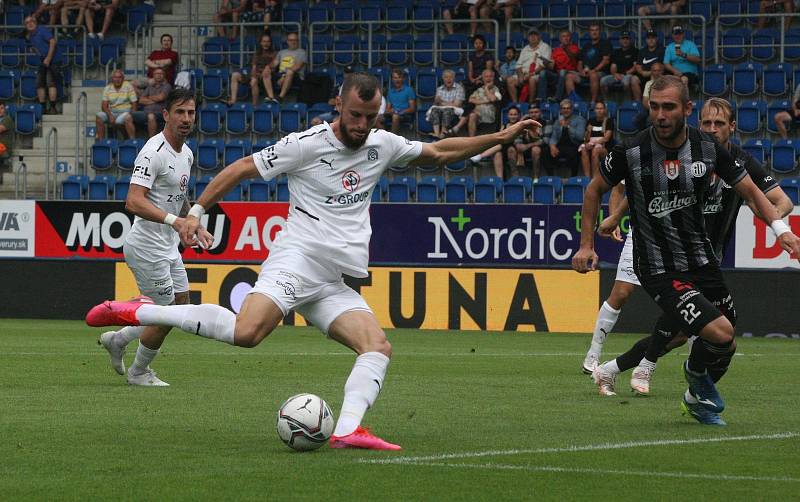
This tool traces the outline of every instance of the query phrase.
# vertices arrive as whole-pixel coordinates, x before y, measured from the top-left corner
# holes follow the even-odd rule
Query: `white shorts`
[[[140,293],[149,297],[158,305],[168,305],[173,303],[175,299],[175,292],[181,293],[189,291],[188,279],[185,267],[180,256],[176,258],[155,258],[143,253],[125,242],[123,249],[125,260],[128,266],[133,273],[137,283]]]
[[[259,293],[266,296],[276,303],[285,315],[294,310],[327,335],[330,324],[343,313],[355,310],[371,311],[364,299],[344,282],[340,269],[335,264],[318,262],[298,251],[274,249],[263,264],[257,281],[250,293]]]
[[[641,285],[638,278],[635,273],[633,259],[633,237],[629,234],[625,241],[619,260],[617,269],[616,280],[629,283],[637,286]]]

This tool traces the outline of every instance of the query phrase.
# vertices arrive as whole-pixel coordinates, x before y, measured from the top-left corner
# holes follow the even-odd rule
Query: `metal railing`
[[[86,79],[87,62],[86,54],[87,50],[86,31],[86,27],[77,25],[58,25],[56,28],[78,29],[83,52],[82,64],[79,66],[81,69],[81,79]],[[20,66],[28,67],[26,57],[32,53],[24,51],[15,53],[4,49],[3,56],[17,56],[20,60]],[[24,33],[24,28],[17,25],[0,25],[0,34],[13,34],[19,32]],[[59,66],[59,68],[75,68],[74,60],[78,53],[76,52],[67,52],[67,60],[68,62],[66,66]],[[47,25],[40,25],[51,30],[56,42],[65,37],[60,34],[60,30]],[[15,35],[8,38],[18,38]]]
[[[81,92],[76,102],[75,130],[76,134],[75,144],[74,167],[76,174],[80,165],[81,169],[81,174],[87,175],[88,145],[88,139],[86,135],[86,129],[88,118],[88,113],[87,96],[86,92]],[[83,144],[81,149],[81,141]]]
[[[714,60],[715,64],[719,64],[720,56],[724,48],[739,48],[750,49],[768,47],[773,47],[772,43],[767,45],[750,43],[736,44],[724,43],[724,39],[721,32],[721,26],[720,19],[738,19],[740,20],[751,17],[779,18],[779,29],[780,35],[778,43],[779,52],[778,61],[785,62],[785,50],[787,46],[792,47],[800,47],[800,43],[786,44],[786,30],[784,22],[784,18],[789,18],[796,17],[797,13],[768,13],[760,14],[754,13],[752,14],[724,14],[716,16],[714,26],[715,39],[717,44],[717,49]]]
[[[15,172],[15,199],[19,199],[20,189],[20,176],[22,179],[22,198],[27,200],[27,166],[20,155],[20,162]]]
[[[439,55],[442,50],[440,46],[442,41],[439,36],[442,25],[459,24],[471,24],[471,20],[454,19],[452,20],[406,20],[390,21],[386,20],[380,21],[317,21],[310,24],[308,28],[309,34],[309,57],[308,66],[309,70],[313,70],[313,58],[311,53],[320,54],[331,54],[335,58],[336,54],[367,53],[367,67],[373,67],[373,54],[380,53],[385,57],[391,51],[386,47],[377,51],[373,50],[373,36],[376,32],[375,27],[385,27],[391,25],[417,25],[426,26],[433,25],[432,36],[432,49],[418,49],[411,47],[404,51],[412,55],[418,52],[432,52],[433,66],[439,66]],[[366,26],[367,30],[364,36],[367,45],[366,49],[357,48],[353,51],[330,49],[314,49],[315,26],[333,26],[342,24],[351,25],[355,27]],[[493,44],[486,48],[487,52],[494,54],[495,59],[498,60],[500,36],[498,21],[493,19],[488,20],[482,19],[481,24],[491,23],[493,27]],[[390,37],[387,42],[391,41]]]
[[[51,169],[53,172],[53,183],[52,188],[53,197],[56,198],[57,194],[57,181],[58,175],[56,171],[56,162],[58,154],[58,132],[55,127],[51,127],[45,138],[45,200],[49,200],[50,196],[50,177]],[[51,145],[54,147],[51,153]]]

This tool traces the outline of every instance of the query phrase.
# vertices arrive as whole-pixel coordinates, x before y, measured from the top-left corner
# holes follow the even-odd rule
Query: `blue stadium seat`
[[[114,185],[114,200],[126,200],[129,191],[130,177],[128,176],[118,178]]]
[[[197,198],[199,198],[203,193],[208,185],[210,181],[201,180],[196,182],[194,191],[196,199]]]
[[[125,53],[126,39],[123,37],[110,37],[105,39],[100,43],[99,54],[99,65],[104,66],[112,61],[116,61],[122,57]]]
[[[435,95],[439,76],[441,74],[434,68],[422,68],[417,71],[416,78],[416,94],[419,99],[433,99]]]
[[[769,64],[764,70],[763,75],[763,92],[765,96],[776,97],[782,97],[792,89],[792,81],[791,66],[783,63]]]
[[[712,2],[709,0],[691,0],[689,4],[689,14],[695,16],[702,16],[702,18],[698,17],[690,18],[689,22],[696,26],[701,26],[712,22]]]
[[[219,162],[223,149],[223,142],[218,139],[205,139],[198,145],[198,168],[202,170],[215,170],[220,167]]]
[[[276,185],[275,191],[276,197],[276,201],[284,202],[288,202],[290,198],[290,193],[288,183],[288,179],[285,177],[280,178],[282,179],[277,180]]]
[[[524,196],[529,199],[532,195],[533,185],[533,178],[526,176],[516,176],[508,179],[504,185],[504,191],[507,186],[509,182],[515,183],[521,185],[524,189]]]
[[[127,10],[127,29],[129,33],[134,33],[142,27],[152,21],[155,13],[155,9],[154,5],[142,4],[140,5],[134,5]]]
[[[402,183],[406,184],[409,188],[409,192],[412,199],[416,195],[417,181],[414,176],[402,175],[404,176],[397,176],[389,182],[391,186],[391,182]]]
[[[548,12],[548,18],[564,18],[572,16],[572,7],[569,2],[558,1],[549,3]],[[557,20],[549,19],[549,26],[555,30],[567,28],[569,21],[565,20]]]
[[[224,165],[227,166],[238,160],[251,154],[252,145],[249,140],[240,139],[236,139],[225,144],[223,152],[223,157]]]
[[[446,165],[445,168],[448,172],[457,173],[464,171],[468,167],[466,161],[462,160]]]
[[[112,190],[116,181],[113,176],[98,176],[89,182],[88,197],[89,200],[108,200]]]
[[[67,178],[68,181],[73,181],[79,183],[81,187],[82,192],[85,193],[88,191],[89,177],[85,175],[69,175]]]
[[[742,145],[742,149],[754,157],[759,162],[763,164],[766,160],[771,151],[771,141],[766,138],[753,138],[748,140]]]
[[[408,184],[400,181],[390,181],[388,188],[388,202],[408,202],[410,199],[410,188]]]
[[[591,180],[587,177],[577,176],[569,178],[563,185],[562,190],[562,202],[566,204],[582,204],[586,188]]]
[[[744,59],[747,55],[747,49],[745,46],[750,43],[750,31],[743,28],[735,28],[723,33],[721,42],[722,48],[722,57],[727,61],[735,62]]]
[[[542,176],[533,184],[532,195],[532,199],[534,203],[552,204],[556,203],[557,198],[561,191],[561,179],[553,176]]]
[[[438,175],[427,175],[422,177],[419,183],[424,183],[433,184],[437,189],[437,196],[441,196],[444,191],[446,183],[444,176]],[[419,184],[418,187],[419,190]]]
[[[296,23],[301,26],[305,25],[308,8],[304,2],[287,2],[282,5],[282,17],[284,23]],[[289,25],[284,27],[284,29],[295,33],[296,29],[296,26]]]
[[[20,75],[19,90],[19,95],[22,100],[33,100],[37,99],[36,86],[37,88],[37,73],[33,71],[25,71]]]
[[[697,101],[692,101],[693,105],[690,115],[687,120],[687,123],[692,127],[699,128],[699,116],[703,106],[703,102],[699,100]]]
[[[253,107],[248,103],[236,103],[226,110],[225,121],[226,131],[230,134],[240,134],[249,133],[249,127],[248,125],[251,119]]]
[[[790,101],[786,100],[780,100],[769,103],[766,113],[767,131],[771,133],[778,133],[777,127],[774,118],[776,114],[780,111],[788,111],[791,109],[791,105]]]
[[[760,63],[744,63],[736,66],[733,70],[733,92],[740,96],[752,96],[758,92],[758,85],[762,77],[763,68]]]
[[[135,161],[139,151],[143,148],[145,141],[141,139],[130,139],[120,142],[118,145],[117,151],[118,157],[118,168],[125,170],[130,170],[134,168]]]
[[[758,133],[762,128],[762,119],[766,111],[766,103],[763,101],[750,101],[739,103],[737,107],[737,114],[736,127],[739,132],[750,134]]]
[[[260,201],[262,202],[271,200],[276,183],[272,179],[273,183],[259,179],[255,179],[250,182],[249,189],[249,201]]]
[[[271,135],[274,130],[275,115],[279,113],[280,108],[279,105],[272,103],[262,104],[254,108],[252,116],[252,129],[253,133],[263,135]]]
[[[439,201],[439,188],[437,184],[433,182],[423,180],[418,183],[416,192],[417,202],[428,203],[434,203]]]
[[[464,203],[468,201],[468,190],[467,183],[465,182],[463,177],[457,177],[447,182],[445,186],[445,194],[444,201],[448,203]]]
[[[222,200],[230,202],[241,201],[243,200],[243,186],[241,183],[236,185],[224,195]]]
[[[348,4],[344,2],[340,2],[333,8],[333,21],[337,22],[334,26],[334,31],[342,31],[349,32],[355,29],[354,21],[356,20],[356,9],[352,4]]]
[[[413,40],[412,51],[412,61],[414,65],[421,66],[425,66],[433,64],[433,52],[434,44],[433,35],[431,34],[422,33],[417,35],[417,37]]]
[[[528,21],[524,21],[521,23],[524,28],[529,28],[542,26],[543,22],[542,18],[545,18],[544,6],[545,2],[541,1],[534,1],[532,2],[521,2],[520,13],[520,18],[529,19]]]
[[[414,26],[417,31],[428,31],[433,30],[433,20],[439,16],[438,6],[438,2],[432,1],[425,2],[423,1],[418,1],[413,3],[413,18],[415,22]]]
[[[505,182],[503,192],[503,203],[523,203],[527,200],[525,187],[521,184],[513,180],[509,180]]]
[[[333,112],[335,110],[334,106],[327,103],[313,103],[307,110],[306,123],[310,124],[311,120],[319,115]]]
[[[16,95],[16,87],[17,77],[15,72],[11,71],[2,71],[0,74],[0,100],[7,101],[5,100],[10,100]]]
[[[202,96],[207,100],[220,100],[224,96],[229,76],[228,71],[223,69],[215,69],[213,68],[206,71],[202,79]]]
[[[307,115],[307,108],[305,104],[301,103],[281,104],[279,119],[279,131],[283,134],[289,134],[289,133],[302,130],[303,122]]]
[[[638,102],[629,101],[622,104],[618,109],[617,126],[620,132],[627,134],[631,134],[637,132],[638,128],[635,123],[635,118],[639,113],[642,105]]]
[[[411,50],[413,39],[411,35],[405,34],[397,34],[388,39],[386,43],[387,50],[386,61],[389,65],[396,66],[402,66],[407,64],[409,60],[409,54]]]
[[[446,35],[440,43],[439,63],[443,65],[450,66],[459,65],[463,63],[464,59],[464,54],[466,53],[468,45],[466,36],[462,34],[455,34],[451,35]]]
[[[332,25],[322,24],[318,24],[321,22],[327,22],[332,20],[332,14],[335,7],[334,2],[323,1],[309,7],[307,13],[309,28],[313,29],[315,33],[322,33],[330,31]]]
[[[385,20],[393,22],[387,25],[387,30],[394,32],[409,32],[409,24],[405,21],[412,19],[412,15],[413,2],[409,0],[393,0],[386,6],[385,15]]]
[[[65,200],[80,200],[82,197],[82,190],[81,183],[76,181],[68,180],[63,180],[62,183],[62,198]]]
[[[718,6],[718,14],[723,15],[739,15],[743,13],[743,9],[741,0],[720,0]],[[741,23],[742,19],[741,17],[720,17],[719,20],[720,25],[728,27],[735,26]]]
[[[800,61],[800,29],[793,28],[786,31],[784,35],[784,57],[785,61],[792,62]]]
[[[224,104],[218,103],[210,103],[199,110],[199,129],[201,133],[208,135],[213,135],[220,134],[222,131],[223,118],[226,114],[227,108]]]
[[[483,181],[479,181],[475,184],[474,193],[474,201],[477,203],[496,203],[498,198],[498,192],[495,183]],[[502,184],[500,191],[502,194]]]
[[[208,67],[214,67],[223,66],[226,62],[225,56],[230,50],[230,43],[226,37],[210,37],[203,43],[202,50],[203,51],[202,60],[203,64]]]
[[[333,46],[334,53],[333,54],[333,63],[340,66],[349,66],[355,64],[356,56],[356,50],[359,46],[358,40],[354,40],[351,36],[347,37],[343,36],[338,40],[334,41]]]
[[[495,188],[495,192],[498,199],[502,195],[503,187],[503,178],[496,176],[484,176],[478,179],[478,183],[489,184],[493,185]],[[477,183],[476,188],[477,190]]]
[[[368,21],[373,21],[377,22],[383,20],[383,7],[377,2],[374,4],[365,4],[358,7],[358,19],[363,22]],[[369,25],[363,24],[358,27],[364,31],[368,30]],[[380,25],[376,24],[371,26],[373,26],[373,30]]]
[[[26,47],[25,40],[20,38],[11,38],[0,43],[0,65],[7,68],[19,68],[22,66],[23,58],[26,52]]]
[[[379,192],[381,198],[385,198],[388,192],[389,181],[388,177],[384,175],[380,177],[378,182],[373,192]]]
[[[794,171],[797,165],[798,150],[800,150],[800,144],[797,140],[787,139],[788,140],[780,139],[773,144],[771,157],[772,161],[772,170],[778,173],[788,173]]]
[[[780,181],[780,186],[793,203],[795,206],[800,205],[800,178],[786,178]]]
[[[114,161],[114,156],[116,155],[118,147],[118,142],[114,139],[105,139],[101,140],[97,140],[91,147],[91,158],[92,168],[96,170],[105,170],[113,167]]]
[[[759,61],[769,61],[775,59],[777,55],[777,49],[780,44],[780,31],[774,28],[759,29],[752,35],[751,42],[753,46],[751,54],[752,59]]]
[[[579,0],[575,6],[575,14],[577,18],[576,23],[579,28],[587,28],[592,21],[600,15],[599,4],[593,0]]]

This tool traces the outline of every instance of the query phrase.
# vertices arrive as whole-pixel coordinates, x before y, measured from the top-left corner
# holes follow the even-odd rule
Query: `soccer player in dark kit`
[[[751,201],[761,218],[770,225],[783,249],[800,255],[800,240],[779,217],[775,208],[726,149],[711,136],[685,124],[692,110],[686,86],[673,75],[658,78],[652,87],[650,101],[652,126],[638,134],[628,142],[616,146],[588,187],[583,205],[581,247],[573,258],[573,268],[582,274],[596,269],[598,258],[594,250],[594,225],[601,195],[624,179],[634,232],[633,239],[634,268],[643,287],[664,312],[654,327],[657,333],[683,332],[698,337],[684,366],[684,374],[688,384],[681,406],[696,419],[705,424],[725,425],[720,415],[726,405],[714,385],[728,368],[735,350],[734,337],[735,311],[732,299],[719,271],[719,263],[706,231],[703,218],[705,196],[713,175],[718,176],[746,200]]]

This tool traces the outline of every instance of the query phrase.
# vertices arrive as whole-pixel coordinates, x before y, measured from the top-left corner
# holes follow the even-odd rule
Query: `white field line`
[[[719,481],[754,481],[787,482],[800,482],[800,478],[780,477],[714,474],[706,474],[679,472],[647,471],[621,470],[614,470],[587,468],[548,466],[514,465],[504,464],[475,464],[428,462],[409,462],[404,465],[413,465],[437,467],[464,468],[487,470],[513,470],[533,472],[576,473],[583,474],[657,477],[692,479],[701,479]]]
[[[766,435],[733,436],[710,438],[680,439],[673,439],[611,443],[577,446],[529,449],[495,450],[476,452],[455,453],[412,457],[399,457],[383,459],[364,460],[363,463],[382,464],[401,464],[427,462],[435,462],[447,460],[517,455],[592,451],[598,451],[659,446],[701,444],[708,443],[743,441],[758,441],[786,439],[800,437],[800,433],[792,432],[779,433]]]

